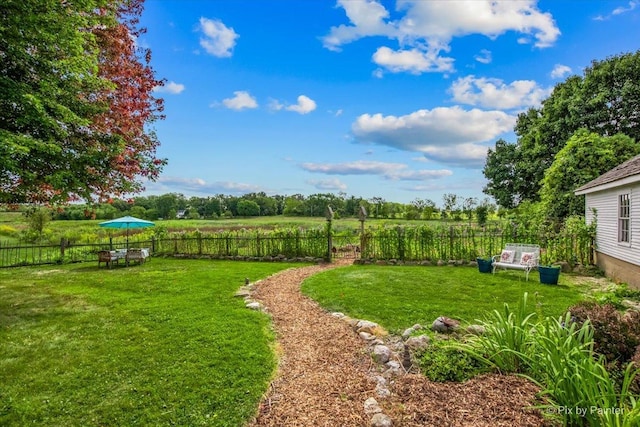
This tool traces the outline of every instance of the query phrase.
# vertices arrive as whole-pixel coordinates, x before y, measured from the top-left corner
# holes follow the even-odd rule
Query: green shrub
[[[460,382],[465,381],[483,372],[488,371],[487,365],[482,363],[467,353],[459,349],[442,344],[436,342],[428,347],[425,351],[418,356],[420,368],[421,372],[432,381],[437,382],[442,382],[451,381]]]
[[[628,363],[634,355],[640,342],[640,312],[631,311],[623,316],[613,304],[599,304],[592,302],[582,302],[573,306],[569,310],[574,321],[580,325],[589,321],[593,329],[594,351],[605,358],[607,363],[624,364]]]
[[[473,357],[485,360],[501,371],[522,373],[540,386],[546,403],[540,406],[561,417],[564,425],[577,426],[637,426],[640,421],[640,406],[631,390],[638,371],[633,363],[628,363],[618,378],[606,370],[606,358],[594,352],[594,338],[596,331],[587,317],[578,323],[572,316],[574,312],[568,312],[564,318],[555,319],[548,316],[531,325],[532,315],[526,314],[527,297],[525,293],[517,312],[511,312],[506,304],[504,313],[495,312],[485,323],[486,335],[470,338],[468,342],[457,346]],[[604,319],[607,315],[614,316],[609,306],[603,309],[592,308],[603,321],[598,327],[603,329]],[[607,338],[625,336],[617,326],[607,332]],[[578,314],[577,318],[583,314],[577,310]]]
[[[503,373],[520,373],[525,372],[527,368],[529,349],[533,324],[532,319],[537,313],[530,312],[527,306],[528,295],[525,293],[516,311],[512,311],[506,303],[502,312],[495,310],[491,313],[481,322],[485,329],[485,335],[471,337],[465,348],[468,350],[473,349],[472,354],[478,359],[483,361]]]

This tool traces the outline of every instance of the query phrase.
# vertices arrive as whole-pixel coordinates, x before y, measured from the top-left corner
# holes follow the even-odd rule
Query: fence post
[[[65,250],[66,242],[64,237],[62,237],[60,243],[60,254],[62,259],[63,259],[65,254]]]
[[[328,205],[326,210],[327,226],[327,248],[326,261],[331,263],[332,259],[332,251],[333,247],[332,238],[332,220],[334,216],[333,209]]]
[[[155,236],[152,236],[151,239],[151,252],[154,253],[155,253],[156,250],[155,245],[155,240],[156,242]]]
[[[398,247],[398,253],[399,259],[404,261],[406,257],[405,254],[406,248],[405,235],[405,231],[404,227],[400,226],[397,227]]]
[[[365,229],[364,225],[366,220],[367,214],[366,210],[364,206],[360,206],[359,212],[360,230],[360,255],[361,259],[365,251],[366,240],[365,233]]]
[[[449,229],[449,255],[448,260],[454,259],[453,255],[454,249],[454,227],[452,224]]]
[[[109,240],[109,250],[112,251],[113,249],[112,235],[111,237],[110,235]]]

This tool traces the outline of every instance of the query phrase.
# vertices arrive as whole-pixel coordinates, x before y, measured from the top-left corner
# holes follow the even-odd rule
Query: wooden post
[[[328,242],[326,258],[327,262],[332,262],[332,246],[333,248],[332,239],[332,221],[334,216],[334,212],[330,206],[327,206],[326,212],[327,224],[327,244]]]
[[[360,257],[362,257],[365,252],[366,239],[365,234],[365,230],[364,225],[366,220],[367,214],[366,210],[364,206],[360,206],[359,212],[360,230]]]

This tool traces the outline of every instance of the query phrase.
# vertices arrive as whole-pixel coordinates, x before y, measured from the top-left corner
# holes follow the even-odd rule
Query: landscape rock
[[[366,332],[360,332],[359,334],[360,338],[361,338],[366,341],[371,341],[376,339],[376,336]]]
[[[625,307],[632,310],[639,311],[640,311],[640,302],[627,299],[625,299],[621,301],[621,304]]]
[[[376,345],[373,350],[372,356],[375,361],[380,364],[384,364],[390,360],[391,355],[391,351],[387,346],[381,345]]]
[[[365,320],[359,320],[356,325],[357,328],[369,327],[372,328],[376,327],[379,325],[377,323]]]
[[[341,319],[345,317],[346,317],[344,313],[338,312],[334,312],[330,314],[336,318]]]
[[[414,327],[410,327],[410,328],[405,329],[402,335],[403,340],[407,340],[415,330],[415,329],[412,328]]]
[[[382,410],[379,405],[376,399],[372,397],[369,397],[364,403],[364,409],[365,413],[369,415],[378,413],[382,412]]]
[[[456,330],[459,326],[459,322],[453,319],[444,316],[440,316],[432,323],[431,329],[436,332],[443,333],[450,333]]]
[[[251,290],[245,287],[241,287],[235,294],[236,297],[240,297],[244,298],[250,296]]]
[[[371,427],[392,427],[393,423],[391,418],[385,414],[381,413],[377,413],[372,417],[371,422]]]
[[[390,360],[384,365],[388,368],[387,369],[382,375],[388,378],[396,377],[401,374],[402,371],[401,366],[402,366],[398,361],[394,360]]]
[[[351,318],[352,319],[347,320],[347,323],[352,327],[355,329],[357,329],[357,325],[360,321],[359,319],[355,319]]]
[[[428,347],[430,342],[430,338],[426,335],[417,336],[411,337],[405,342],[406,347],[413,351],[425,351]]]
[[[246,308],[248,308],[254,310],[261,310],[262,307],[260,303],[258,302],[251,302],[246,304]]]

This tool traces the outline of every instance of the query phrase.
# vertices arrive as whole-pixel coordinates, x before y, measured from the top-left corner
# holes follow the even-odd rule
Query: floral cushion
[[[520,263],[520,264],[525,265],[526,265],[531,261],[532,263],[535,258],[535,252],[524,252],[521,254]]]
[[[503,250],[500,257],[500,262],[507,263],[512,263],[514,260],[515,255],[515,251],[509,250]]]

